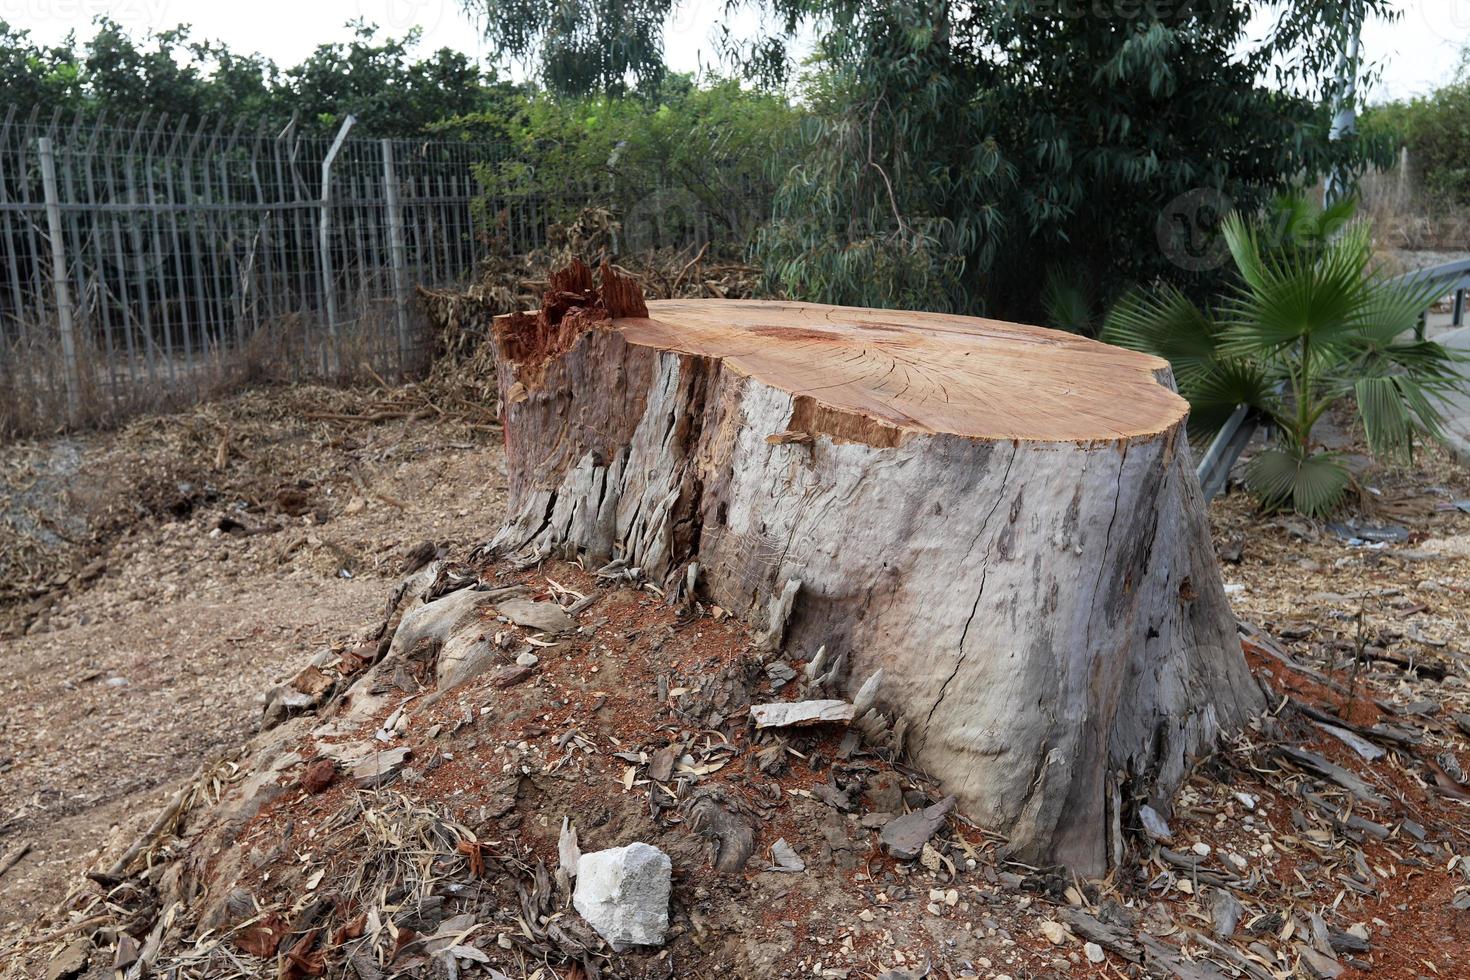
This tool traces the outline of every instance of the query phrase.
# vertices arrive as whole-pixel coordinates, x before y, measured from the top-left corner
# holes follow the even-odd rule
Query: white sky
[[[210,0],[0,0],[0,18],[32,31],[38,41],[57,42],[71,29],[85,39],[95,16],[105,13],[136,32],[190,23],[196,37],[222,40],[238,52],[259,51],[285,67],[303,60],[317,44],[347,38],[346,22],[361,17],[397,35],[416,25],[423,27],[425,48],[452,47],[484,59],[485,50],[473,25],[452,0]],[[1370,97],[1371,101],[1425,93],[1454,76],[1460,47],[1470,42],[1470,0],[1399,0],[1404,16],[1395,24],[1369,23],[1363,31],[1364,56],[1385,62],[1383,80]],[[667,36],[667,60],[676,70],[689,71],[712,62],[714,47],[709,40],[712,29],[723,17],[723,0],[681,0]],[[753,15],[745,15],[733,27],[747,37],[759,29]]]

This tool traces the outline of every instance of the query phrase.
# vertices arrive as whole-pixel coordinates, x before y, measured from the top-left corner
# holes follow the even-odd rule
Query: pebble
[[[1054,945],[1060,946],[1067,942],[1068,935],[1066,930],[1061,924],[1054,921],[1047,920],[1040,922],[1039,931],[1046,939]]]
[[[1101,946],[1093,942],[1086,942],[1083,948],[1084,954],[1090,963],[1097,964],[1103,963],[1106,957]]]
[[[536,667],[539,663],[539,657],[535,654],[528,651],[518,655],[515,661],[517,665],[524,667]]]

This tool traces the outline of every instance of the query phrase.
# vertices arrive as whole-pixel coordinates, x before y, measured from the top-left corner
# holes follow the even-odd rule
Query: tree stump
[[[498,318],[495,329],[511,494],[510,518],[492,543],[493,550],[621,559],[655,581],[676,585],[693,562],[710,601],[763,626],[772,600],[796,594],[783,641],[797,659],[825,647],[848,658],[850,689],[881,667],[883,707],[902,719],[913,758],[945,783],[973,819],[1008,836],[1017,859],[1098,874],[1108,863],[1110,832],[1146,801],[1164,813],[1190,762],[1264,706],[1245,663],[1216,563],[1185,436],[1187,403],[1174,392],[1167,361],[1054,331],[978,318],[785,302],[697,300],[644,302],[636,287],[604,266],[600,293],[585,266],[556,275],[540,312]]]

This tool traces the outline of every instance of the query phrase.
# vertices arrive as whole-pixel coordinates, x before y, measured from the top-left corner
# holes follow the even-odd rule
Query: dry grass
[[[9,339],[0,339],[0,442],[117,425],[141,414],[168,411],[226,396],[243,388],[313,380],[346,385],[374,383],[401,376],[393,304],[364,295],[355,298],[334,346],[324,335],[320,324],[300,313],[267,319],[238,338],[209,342],[188,352],[137,351],[133,357],[115,341],[111,351],[97,341],[101,333],[84,322],[78,324],[75,355],[75,393],[70,394],[65,380],[69,373],[54,319],[30,322]],[[427,348],[423,310],[415,308],[410,315],[405,360],[416,367]]]
[[[1373,224],[1379,245],[1382,249],[1460,251],[1470,249],[1470,215],[1462,208],[1436,200],[1420,188],[1409,169],[1402,165],[1385,172],[1370,172],[1363,177],[1360,187],[1361,196],[1360,213]]]

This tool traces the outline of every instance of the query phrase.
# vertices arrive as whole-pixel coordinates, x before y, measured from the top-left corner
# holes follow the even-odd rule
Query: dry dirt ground
[[[373,394],[307,389],[257,391],[191,412],[138,422],[119,432],[0,449],[0,543],[10,601],[0,612],[0,855],[30,847],[0,884],[0,924],[29,918],[58,898],[110,834],[147,820],[205,759],[240,742],[258,722],[262,693],[288,666],[373,617],[398,576],[404,549],[424,540],[462,549],[495,529],[503,507],[503,459],[497,434],[469,425],[394,418],[372,424],[306,416],[373,412]]]
[[[522,582],[537,600],[578,608],[578,629],[517,675],[510,657],[536,636],[497,619],[507,664],[431,704],[432,661],[359,661],[356,642],[381,615],[406,550],[427,538],[461,561],[497,524],[504,465],[494,433],[456,422],[358,421],[366,394],[266,393],[80,444],[75,455],[32,446],[28,473],[68,467],[147,503],[131,520],[93,517],[100,539],[62,549],[75,572],[48,576],[28,551],[11,611],[8,665],[0,786],[0,855],[25,841],[36,848],[0,882],[7,917],[46,916],[21,946],[0,946],[17,977],[80,954],[102,977],[122,935],[161,938],[155,966],[187,976],[385,976],[391,973],[558,978],[707,976],[1006,977],[1470,977],[1470,533],[1470,475],[1431,452],[1396,470],[1363,469],[1350,527],[1261,514],[1239,493],[1212,508],[1227,590],[1251,632],[1246,655],[1274,703],[1270,714],[1202,765],[1180,793],[1166,830],[1131,812],[1124,870],[1092,883],[1006,862],[985,830],[954,816],[916,862],[897,861],[875,845],[881,813],[925,806],[941,792],[885,744],[821,729],[778,736],[748,730],[746,702],[794,697],[809,650],[760,658],[743,631],[709,607],[672,607],[658,595],[563,564],[454,566],[485,587]],[[566,909],[567,885],[554,879],[563,816],[578,827],[583,851],[642,838],[670,852],[676,866],[670,940],[664,949],[614,955]],[[324,649],[336,699],[253,742],[255,755],[187,779],[209,755],[236,747],[253,731],[261,691]],[[81,886],[65,909],[51,910],[103,844],[110,857],[135,838],[178,784],[194,803],[125,874]],[[375,743],[412,750],[412,765],[395,784],[364,791],[343,777],[314,786],[307,767]],[[752,830],[753,855],[744,872],[719,874],[710,864],[724,844],[694,812],[708,795]],[[768,871],[783,838],[807,865],[802,873]],[[140,453],[168,478],[119,478]],[[10,513],[33,511],[46,487],[11,494]],[[175,928],[161,909],[189,894]],[[233,860],[230,884],[211,878]],[[188,891],[194,873],[210,897]]]

